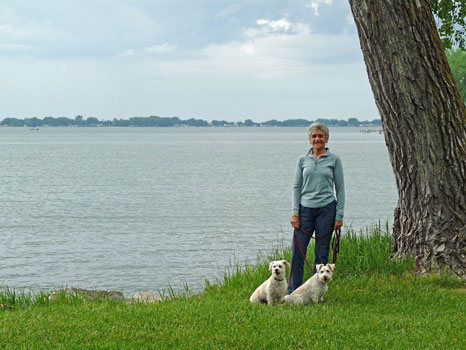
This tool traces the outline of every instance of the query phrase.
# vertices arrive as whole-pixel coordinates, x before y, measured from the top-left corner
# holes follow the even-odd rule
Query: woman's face
[[[311,146],[315,151],[319,151],[325,148],[325,146],[328,141],[328,137],[326,137],[324,132],[321,130],[316,129],[314,130],[313,130],[309,138]]]

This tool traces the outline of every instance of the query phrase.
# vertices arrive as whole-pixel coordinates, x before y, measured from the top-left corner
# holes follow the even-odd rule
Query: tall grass
[[[34,293],[30,291],[20,291],[6,287],[0,289],[0,305],[3,305],[3,308],[14,307],[26,307],[34,305],[38,305],[43,304],[47,302],[47,297],[45,292]]]
[[[412,270],[414,266],[414,260],[408,257],[402,260],[391,257],[391,234],[387,223],[382,229],[380,223],[361,230],[357,232],[350,228],[340,237],[340,249],[337,255],[335,278],[355,278],[362,275],[369,276],[380,274],[399,275]],[[291,249],[282,243],[266,255],[259,256],[255,264],[243,266],[238,263],[231,265],[221,278],[216,279],[214,287],[223,286],[228,289],[235,288],[253,288],[261,280],[271,274],[268,270],[269,262],[275,260],[291,260]],[[312,267],[314,256],[315,242],[313,238],[308,246],[306,258]],[[304,281],[311,277],[312,273],[305,265]],[[333,257],[333,252],[330,248],[329,262]],[[210,283],[206,281],[206,288],[212,287]]]
[[[391,258],[391,234],[387,223],[382,229],[380,222],[357,232],[350,228],[341,236],[340,249],[338,254],[336,278],[347,276],[354,278],[355,276],[381,273],[386,274],[399,274],[411,270],[413,266],[413,260],[409,258],[401,260]],[[231,262],[229,268],[219,277],[215,278],[213,282],[206,280],[203,293],[212,288],[216,289],[221,288],[234,290],[243,288],[249,290],[254,289],[258,282],[270,274],[268,269],[270,260],[291,260],[291,249],[282,241],[266,254],[259,255],[253,265],[245,265],[238,261]],[[18,307],[49,303],[48,291],[41,291],[37,293],[18,291],[6,287],[0,290],[0,304]],[[199,294],[190,290],[189,286],[185,284],[183,290],[174,290],[170,285],[166,288],[158,291],[164,301],[179,298],[187,298]],[[312,239],[307,250],[307,259],[311,265],[314,258],[315,240]],[[70,297],[63,291],[57,290],[57,298],[69,301]],[[305,267],[304,280],[308,279],[313,273]],[[331,248],[329,261],[332,261],[333,252]]]
[[[350,229],[344,234],[341,240],[340,250],[337,262],[342,262],[338,264],[339,273],[356,275],[360,274],[377,273],[399,273],[404,272],[412,268],[414,263],[411,258],[406,258],[402,260],[391,258],[391,241],[392,237],[387,222],[383,230],[380,223],[373,226],[362,229],[357,233],[354,230]]]
[[[257,263],[243,266],[236,262],[213,282],[207,282],[202,293],[192,294],[187,287],[182,291],[167,290],[164,302],[153,304],[112,302],[100,299],[91,301],[85,298],[69,299],[65,296],[49,301],[45,292],[34,295],[4,289],[0,294],[0,302],[9,307],[0,308],[0,348],[7,349],[253,349],[465,349],[466,345],[464,334],[466,330],[466,296],[464,282],[448,275],[433,275],[421,276],[413,273],[412,259],[395,260],[390,257],[391,238],[388,229],[381,230],[380,225],[357,233],[349,230],[342,236],[336,269],[324,302],[316,305],[290,306],[285,304],[274,307],[249,304],[249,297],[258,285],[270,276],[269,261],[290,258],[290,247],[279,247],[257,258]],[[308,249],[308,260],[313,261],[314,241]],[[305,280],[312,274],[306,267]]]

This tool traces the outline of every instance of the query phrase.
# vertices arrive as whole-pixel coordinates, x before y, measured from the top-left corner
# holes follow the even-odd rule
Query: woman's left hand
[[[343,223],[341,220],[335,220],[334,230],[338,230],[342,227]]]

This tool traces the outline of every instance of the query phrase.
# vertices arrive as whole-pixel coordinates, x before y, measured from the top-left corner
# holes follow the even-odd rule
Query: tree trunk
[[[395,211],[392,244],[394,256],[400,257],[413,256],[421,270],[428,271],[450,270],[465,278],[466,247],[466,110],[454,82],[436,27],[428,0],[349,0],[357,28],[370,82],[378,109],[382,119],[384,134],[396,180],[399,198]]]

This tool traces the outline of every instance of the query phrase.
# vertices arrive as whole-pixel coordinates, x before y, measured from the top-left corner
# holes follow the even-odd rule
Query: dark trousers
[[[310,208],[301,206],[299,211],[300,227],[308,233],[316,238],[314,264],[313,269],[316,273],[316,265],[328,263],[329,252],[336,214],[336,200],[321,208]],[[291,256],[290,283],[286,294],[290,294],[303,283],[303,278],[304,258],[299,247],[295,243],[293,234]],[[310,241],[311,237],[299,231],[295,231],[296,236],[304,255],[306,255],[308,245]]]

